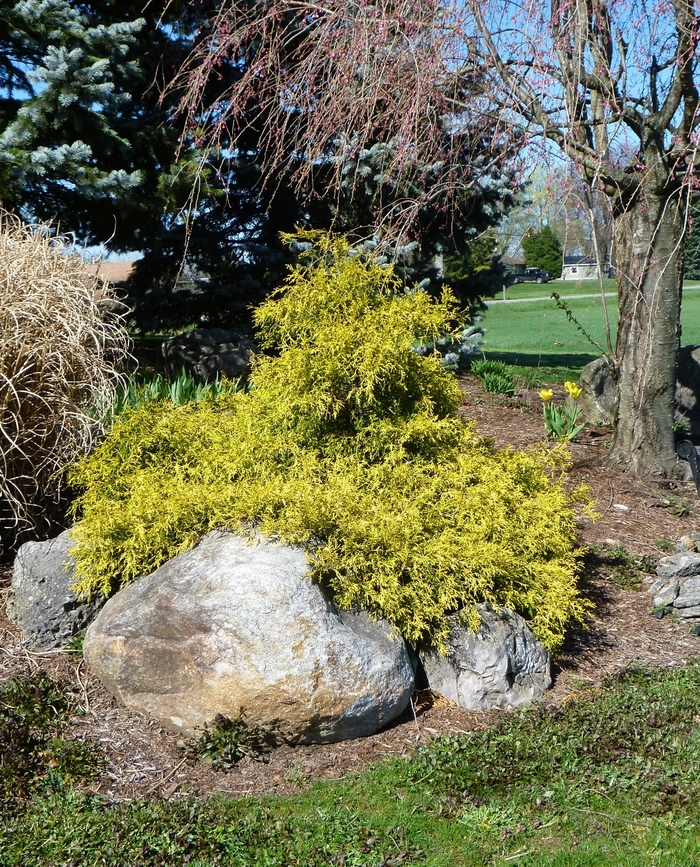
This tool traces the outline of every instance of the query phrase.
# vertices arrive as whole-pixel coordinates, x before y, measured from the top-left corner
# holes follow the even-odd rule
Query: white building
[[[598,279],[599,275],[599,269],[595,257],[587,256],[565,256],[563,261],[562,278],[560,279],[572,281],[588,279]],[[605,280],[613,276],[613,267],[608,263],[604,263],[602,267],[602,275]]]

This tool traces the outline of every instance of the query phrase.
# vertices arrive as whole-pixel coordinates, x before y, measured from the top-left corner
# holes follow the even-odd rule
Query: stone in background
[[[219,329],[195,329],[166,340],[162,345],[162,351],[167,371],[171,379],[177,378],[183,368],[200,384],[211,382],[220,377],[247,380],[253,355],[259,350],[255,342],[238,332]]]
[[[14,560],[11,590],[6,606],[8,617],[21,631],[23,640],[31,650],[43,650],[63,646],[73,636],[87,627],[97,614],[105,601],[101,596],[89,602],[79,600],[72,589],[74,561],[68,553],[73,543],[68,530],[54,539],[43,542],[28,542],[21,546]]]

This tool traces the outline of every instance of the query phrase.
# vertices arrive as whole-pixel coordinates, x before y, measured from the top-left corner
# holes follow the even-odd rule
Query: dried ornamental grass
[[[87,454],[114,400],[119,380],[118,369],[128,355],[128,338],[109,288],[88,272],[82,258],[70,252],[70,241],[53,235],[47,226],[28,226],[8,213],[0,213],[0,551],[10,549],[30,534],[46,531],[50,524],[50,503],[58,498],[61,468],[81,456]]]

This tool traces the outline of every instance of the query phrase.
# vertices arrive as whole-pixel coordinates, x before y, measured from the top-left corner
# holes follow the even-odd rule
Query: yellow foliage
[[[280,347],[280,355],[255,362],[252,390],[192,405],[147,404],[118,418],[106,441],[72,471],[71,481],[83,489],[75,509],[83,516],[75,528],[78,588],[81,593],[110,592],[139,575],[149,573],[213,528],[258,529],[307,548],[314,577],[330,587],[341,607],[359,605],[391,620],[408,640],[443,645],[448,614],[462,610],[473,619],[474,603],[486,600],[518,611],[530,620],[536,635],[555,651],[568,623],[582,618],[586,608],[577,591],[574,496],[564,488],[565,449],[498,452],[455,414],[459,394],[453,379],[435,360],[412,352],[415,340],[445,329],[454,306],[448,297],[438,304],[420,292],[404,294],[391,271],[349,255],[343,241],[326,241],[320,261],[294,269],[282,293],[259,309],[256,322],[267,345]]]

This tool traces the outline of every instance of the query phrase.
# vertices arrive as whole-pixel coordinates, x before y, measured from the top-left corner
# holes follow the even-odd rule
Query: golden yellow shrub
[[[343,241],[325,241],[321,261],[295,268],[281,294],[260,308],[257,319],[263,340],[280,348],[280,355],[255,362],[250,393],[228,394],[194,405],[149,404],[120,416],[106,440],[72,471],[71,481],[83,490],[75,508],[82,518],[75,528],[78,586],[83,593],[108,592],[154,569],[215,527],[256,528],[307,548],[315,578],[329,586],[341,606],[359,605],[390,619],[409,641],[443,644],[448,614],[462,610],[469,619],[476,602],[487,600],[519,611],[530,620],[536,635],[554,650],[560,645],[566,626],[586,612],[578,591],[574,501],[564,484],[566,453],[562,448],[498,452],[455,413],[460,397],[453,378],[437,361],[414,353],[415,340],[447,328],[454,304],[447,296],[437,304],[422,293],[403,293],[391,271],[351,255]]]

